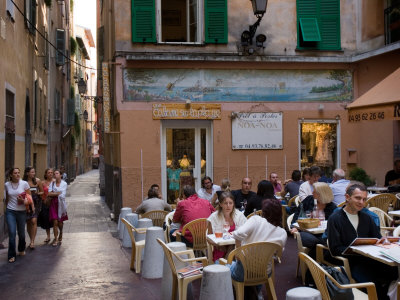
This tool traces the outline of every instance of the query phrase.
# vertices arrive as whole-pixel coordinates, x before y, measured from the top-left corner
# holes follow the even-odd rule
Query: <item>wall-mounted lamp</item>
[[[85,80],[82,78],[80,78],[78,82],[78,86],[79,94],[81,94],[81,95],[86,93],[87,89],[87,86]]]
[[[249,30],[244,30],[241,36],[241,45],[245,47],[246,47],[253,44],[253,39],[255,35],[257,28],[259,25],[266,11],[267,5],[268,0],[250,0],[252,3],[253,10],[254,14],[257,18],[257,20],[254,24],[249,26]],[[263,47],[263,45],[267,38],[264,34],[259,34],[256,38],[256,46],[259,47]]]

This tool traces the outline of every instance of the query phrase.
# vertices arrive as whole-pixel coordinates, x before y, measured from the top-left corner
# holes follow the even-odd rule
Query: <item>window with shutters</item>
[[[10,0],[6,0],[6,8],[7,14],[14,23],[15,21],[15,8],[13,2]]]
[[[64,65],[65,61],[65,56],[64,58],[65,52],[65,31],[62,29],[57,29],[56,34],[56,65],[60,66],[63,65]]]
[[[340,0],[297,0],[297,49],[323,50],[341,50],[340,25]]]
[[[132,41],[135,43],[166,43],[189,44],[216,43],[227,43],[227,0],[132,0]]]
[[[55,123],[59,123],[60,122],[61,114],[61,99],[60,92],[57,90],[55,90],[55,94],[54,111],[54,121]]]
[[[36,32],[35,28],[37,25],[37,0],[25,0],[25,22],[26,26],[31,34],[36,36]]]

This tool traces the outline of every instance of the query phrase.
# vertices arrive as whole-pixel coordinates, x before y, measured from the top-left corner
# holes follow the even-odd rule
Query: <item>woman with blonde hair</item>
[[[221,183],[221,190],[216,192],[213,196],[212,201],[211,199],[211,203],[216,209],[218,206],[218,200],[220,196],[223,192],[229,192],[231,191],[230,186],[230,180],[226,178],[224,178]]]
[[[208,221],[208,232],[213,233],[217,229],[221,230],[224,227],[229,225],[228,233],[236,230],[246,222],[246,218],[240,211],[235,208],[235,204],[234,199],[232,195],[229,191],[226,191],[221,193],[217,210],[209,216]],[[229,251],[229,247],[226,246],[218,247],[214,244],[213,258],[213,262],[225,256]]]
[[[313,218],[317,218],[323,216],[326,221],[336,208],[336,205],[332,202],[334,197],[331,189],[327,183],[321,182],[315,182],[313,185],[314,190],[312,195],[306,197],[302,202],[295,214],[292,223],[297,222],[301,208],[301,205],[304,212],[314,212],[318,214],[317,216],[313,216]],[[318,243],[323,244],[322,234],[316,235],[306,232],[300,232],[303,245],[311,249],[309,253],[311,257],[315,258],[315,248]],[[297,232],[297,228],[292,228],[291,233]],[[313,208],[316,204],[316,209]]]

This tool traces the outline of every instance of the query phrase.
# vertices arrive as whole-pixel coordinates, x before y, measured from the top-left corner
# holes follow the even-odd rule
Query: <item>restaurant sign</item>
[[[280,112],[276,113],[266,112],[253,113],[239,112],[232,112],[232,149],[236,150],[259,149],[283,149],[283,133],[282,124],[283,114]]]
[[[188,103],[166,103],[164,104],[153,104],[152,113],[153,119],[196,119],[217,120],[221,119],[221,104],[210,104]]]
[[[348,116],[348,121],[351,123],[357,123],[363,121],[391,120],[400,120],[400,103],[394,103],[396,104],[391,104],[372,107],[361,107],[354,109],[349,109]]]

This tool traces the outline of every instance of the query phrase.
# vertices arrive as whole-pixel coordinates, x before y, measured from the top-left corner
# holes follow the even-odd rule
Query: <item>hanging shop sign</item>
[[[281,112],[275,113],[266,112],[264,113],[256,113],[234,112],[232,115],[232,149],[236,150],[245,149],[283,149],[283,141],[282,118],[283,114]]]
[[[357,123],[363,121],[368,121],[391,120],[400,120],[400,103],[393,103],[395,104],[390,104],[377,106],[373,107],[359,107],[354,109],[350,109],[348,113],[348,121],[351,123]]]
[[[154,119],[198,119],[217,120],[221,119],[221,104],[212,104],[184,103],[167,103],[165,104],[153,104],[152,113]]]
[[[102,65],[103,88],[103,121],[104,123],[103,126],[105,134],[110,132],[110,98],[109,77],[109,73],[108,64],[103,62]]]

